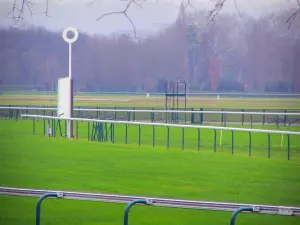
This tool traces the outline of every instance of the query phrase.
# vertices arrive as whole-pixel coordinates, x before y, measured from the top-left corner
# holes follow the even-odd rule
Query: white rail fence
[[[279,124],[289,125],[293,124],[298,125],[298,121],[300,124],[300,112],[284,112],[262,111],[258,112],[246,111],[228,111],[196,110],[178,110],[144,109],[129,109],[107,108],[74,108],[73,111],[78,113],[74,117],[84,117],[102,119],[109,119],[120,120],[122,119],[130,121],[162,121],[169,122],[199,124],[208,123],[225,125],[228,123],[236,124],[237,123],[244,125],[245,124],[250,124],[252,128],[253,123],[263,124],[262,125],[275,123],[278,127]],[[8,115],[10,112],[11,119],[14,115],[19,118],[20,112],[28,114],[31,111],[35,111],[31,114],[43,114],[45,115],[50,113],[53,117],[57,112],[57,108],[53,107],[12,107],[0,106],[0,111],[4,112]]]
[[[139,145],[140,143],[140,132],[141,126],[151,126],[153,130],[153,136],[152,134],[153,142],[153,147],[155,140],[155,127],[165,127],[168,129],[167,138],[168,141],[167,146],[169,147],[170,132],[169,131],[170,128],[182,128],[182,148],[184,151],[184,128],[198,129],[198,151],[200,148],[200,129],[205,129],[214,130],[214,151],[216,151],[216,138],[217,132],[215,131],[220,131],[220,145],[222,145],[223,135],[223,131],[231,131],[232,135],[232,147],[231,145],[233,155],[234,151],[234,132],[247,132],[249,135],[249,154],[251,157],[252,145],[252,133],[263,133],[268,134],[268,157],[272,156],[271,155],[271,138],[270,134],[281,134],[281,148],[283,144],[283,138],[286,134],[288,141],[287,140],[288,155],[288,159],[290,159],[290,135],[300,136],[300,132],[290,131],[275,130],[257,129],[251,129],[231,127],[214,126],[196,125],[180,124],[160,123],[129,121],[107,120],[96,119],[82,118],[71,118],[52,116],[37,115],[25,114],[21,114],[21,117],[32,118],[33,120],[38,119],[48,120],[67,121],[72,121],[94,123],[102,123],[114,125],[115,124],[122,124],[126,126],[126,133],[125,135],[127,144],[128,132],[127,125],[134,125],[139,126]],[[90,141],[90,125],[88,125],[88,138]],[[78,139],[78,124],[77,122],[76,131],[76,136]],[[115,136],[114,135],[114,129],[111,129],[111,137]],[[114,142],[114,138],[111,138],[112,142]]]
[[[300,116],[300,112],[250,112],[228,111],[208,111],[202,110],[204,111],[196,110],[168,110],[146,109],[119,109],[99,108],[76,108],[72,109],[75,111],[79,111],[100,112],[130,112],[159,113],[185,113],[206,114],[225,114],[246,115],[264,115],[283,116]],[[5,107],[1,106],[0,109],[10,110],[33,110],[52,111],[56,111],[57,109],[58,108],[38,107]]]

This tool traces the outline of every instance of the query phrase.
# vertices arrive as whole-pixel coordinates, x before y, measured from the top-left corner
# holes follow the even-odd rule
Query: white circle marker
[[[69,43],[70,44],[75,43],[73,42],[77,41],[79,35],[77,29],[76,29],[72,27],[68,27],[64,29],[62,35],[63,38],[65,42]],[[75,35],[71,38],[70,39],[67,35],[68,32],[71,32]]]

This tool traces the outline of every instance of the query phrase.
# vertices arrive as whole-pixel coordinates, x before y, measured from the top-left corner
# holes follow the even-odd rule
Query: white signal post
[[[63,40],[69,44],[69,61],[68,65],[69,69],[69,73],[68,76],[70,84],[70,92],[68,104],[69,104],[68,111],[70,112],[65,112],[67,113],[65,114],[71,118],[73,117],[73,89],[72,70],[72,43],[76,42],[78,38],[79,35],[77,29],[76,29],[72,27],[68,27],[64,29],[62,35]],[[68,138],[72,138],[73,136],[73,122],[72,120],[68,120],[67,123],[67,132]],[[68,35],[68,31],[69,32],[73,33],[73,37],[70,38],[66,35]]]

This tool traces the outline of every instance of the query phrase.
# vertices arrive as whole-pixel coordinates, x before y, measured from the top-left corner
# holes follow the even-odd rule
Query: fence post
[[[268,158],[270,158],[271,154],[270,149],[270,145],[271,139],[270,141],[271,137],[270,139],[270,133],[268,133]]]
[[[49,197],[55,197],[59,198],[63,197],[63,194],[61,193],[47,193],[43,195],[39,200],[36,207],[36,225],[40,225],[40,217],[41,205],[44,199],[48,198]]]
[[[252,153],[252,134],[250,130],[249,132],[249,157],[251,157]]]
[[[244,124],[244,114],[242,114],[242,127]],[[245,112],[244,108],[243,110],[242,108],[242,112]]]
[[[110,139],[112,143],[113,141],[113,125],[111,122],[110,127]]]
[[[12,119],[13,117],[13,109],[10,108],[13,106],[9,105],[9,109],[10,107],[9,112],[9,119]]]
[[[115,128],[114,130],[114,124],[112,122],[112,142],[114,145],[115,142],[115,138],[114,140],[115,136],[114,132]]]
[[[265,125],[265,114],[263,114],[263,125]],[[265,113],[265,109],[263,109],[263,113]]]
[[[246,211],[253,212],[253,207],[242,207],[233,212],[232,217],[231,215],[230,225],[235,225],[235,221],[237,216],[240,212],[244,212]]]
[[[214,152],[216,152],[216,138],[217,134],[216,129],[214,129]]]
[[[170,127],[167,127],[167,148],[169,148],[170,144]]]
[[[286,126],[287,116],[288,115],[284,115],[284,126]],[[284,112],[287,113],[287,110],[285,108]]]
[[[200,113],[200,124],[203,124],[204,118],[203,120],[204,114],[202,113]],[[200,111],[203,111],[203,108],[200,108]]]
[[[127,112],[127,120],[130,121],[130,112]]]
[[[200,151],[200,128],[197,129],[198,133],[198,151]]]
[[[65,138],[67,138],[67,120],[65,120]]]
[[[290,160],[290,135],[289,134],[287,135],[288,141],[288,160]]]
[[[224,121],[224,114],[223,113],[224,109],[222,107],[221,112],[222,110],[221,119],[221,127],[223,125]]]
[[[15,119],[18,120],[19,114],[19,110],[17,108],[16,112]]]
[[[50,129],[50,119],[48,119],[47,133],[47,135],[50,139],[49,127]]]
[[[76,120],[76,140],[78,140],[78,131],[79,129],[78,124],[78,120]]]
[[[46,122],[44,118],[43,119],[43,126],[44,134],[44,138],[46,135]]]
[[[195,119],[194,115],[195,115],[193,111],[194,111],[194,108],[191,108],[191,112],[192,110],[191,115],[191,123],[192,125],[195,121],[195,120],[194,117]]]
[[[251,113],[250,117],[251,129],[252,127],[252,115]]]
[[[128,124],[125,124],[125,144],[128,144]]]
[[[136,115],[135,108],[133,108],[134,112],[133,113],[133,121],[135,121]]]
[[[232,129],[232,156],[234,153],[234,131]]]
[[[129,203],[126,208],[125,210],[124,217],[124,225],[128,225],[128,222],[129,212],[132,206],[136,204],[140,204],[151,205],[154,203],[150,200],[146,199],[137,199],[139,200],[135,200]]]
[[[152,145],[154,148],[155,144],[155,126],[152,126],[153,130],[152,135]]]
[[[25,113],[28,114],[28,106],[26,106],[26,108]],[[27,116],[26,119],[28,119]]]
[[[141,144],[141,125],[139,125],[138,128],[138,143],[140,147]]]
[[[35,118],[33,118],[33,135],[35,135]]]
[[[54,119],[53,130],[53,136],[56,137],[56,119]]]
[[[52,122],[51,132],[51,136],[54,137],[55,127],[55,121],[53,118],[51,122]]]
[[[154,122],[155,120],[154,112],[152,110],[151,115],[151,121]],[[151,109],[154,110],[154,108]]]
[[[184,128],[182,128],[182,150],[184,150]]]
[[[90,141],[90,122],[88,120],[88,141]]]

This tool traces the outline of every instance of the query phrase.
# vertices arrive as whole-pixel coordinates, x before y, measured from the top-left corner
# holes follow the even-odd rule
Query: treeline
[[[251,91],[300,92],[300,18],[295,19],[292,26],[288,28],[286,21],[291,12],[287,11],[257,19],[250,18],[244,15],[240,19],[230,15],[219,15],[214,23],[208,26],[207,15],[202,10],[187,17],[181,9],[177,20],[168,28],[161,31],[156,35],[137,40],[128,35],[112,36],[91,36],[81,33],[78,40],[73,46],[73,76],[75,80],[75,89],[82,91],[161,91],[163,79],[179,79],[188,81],[190,90],[212,90],[210,61],[212,57],[218,58],[221,63],[221,74],[217,81],[217,91]],[[62,40],[61,33],[52,32],[45,29],[32,27],[26,30],[13,28],[0,30],[0,79],[2,84],[25,85],[35,85],[37,89],[52,90],[56,88],[57,78],[68,76],[68,45]],[[194,22],[197,39],[197,44],[194,49],[195,53],[194,66],[192,72],[188,63],[187,50],[187,28],[186,23]]]

